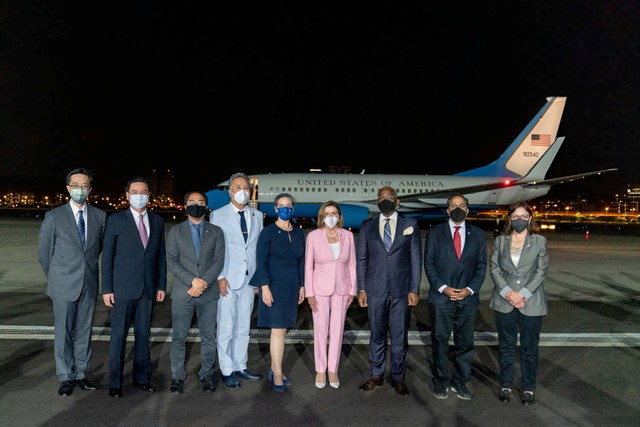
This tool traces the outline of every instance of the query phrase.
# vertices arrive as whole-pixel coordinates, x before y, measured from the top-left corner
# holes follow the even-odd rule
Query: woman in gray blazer
[[[539,234],[540,227],[535,221],[532,210],[526,202],[517,202],[508,209],[508,222],[503,234],[494,240],[490,263],[490,271],[494,286],[489,306],[495,311],[499,345],[500,390],[499,397],[502,402],[510,402],[514,373],[514,362],[518,336],[520,333],[520,343],[522,403],[526,405],[533,404],[539,354],[539,341],[543,318],[548,312],[547,299],[543,284],[547,274],[549,259],[546,238]]]

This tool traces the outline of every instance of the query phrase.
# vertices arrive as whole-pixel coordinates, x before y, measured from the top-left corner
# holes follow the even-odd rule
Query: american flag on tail
[[[537,146],[546,147],[550,146],[551,141],[550,136],[549,134],[532,134],[531,137],[531,145],[533,146]]]

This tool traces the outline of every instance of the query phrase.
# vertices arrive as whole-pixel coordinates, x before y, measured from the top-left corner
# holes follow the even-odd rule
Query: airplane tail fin
[[[543,161],[547,167],[536,167],[536,175],[543,174],[537,179],[544,179],[544,175],[555,157],[563,139],[556,139],[558,130],[566,101],[566,97],[548,97],[545,104],[497,160],[485,166],[456,174],[456,176],[494,176],[515,179],[519,179],[531,173],[539,162]],[[545,157],[545,153],[553,148],[552,152]]]

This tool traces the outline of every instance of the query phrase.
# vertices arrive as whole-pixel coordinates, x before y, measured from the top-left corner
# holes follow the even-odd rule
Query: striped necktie
[[[390,226],[390,219],[386,217],[385,222],[386,220],[384,227],[384,239],[383,239],[386,250],[389,251],[392,243],[391,229]]]
[[[85,223],[83,215],[83,210],[79,210],[78,213],[78,220],[77,224],[80,241],[83,249],[85,248]]]

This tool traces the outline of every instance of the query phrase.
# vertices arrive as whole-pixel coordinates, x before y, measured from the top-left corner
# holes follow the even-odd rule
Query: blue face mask
[[[277,213],[279,218],[286,221],[290,219],[291,219],[293,211],[293,207],[282,206],[284,207],[281,207],[277,208]]]
[[[149,196],[145,194],[131,194],[130,197],[130,204],[135,208],[141,209],[143,208],[147,205]]]
[[[77,189],[71,189],[70,192],[70,197],[76,202],[80,204],[83,204],[86,200],[88,196],[88,191],[84,189],[79,188]]]

